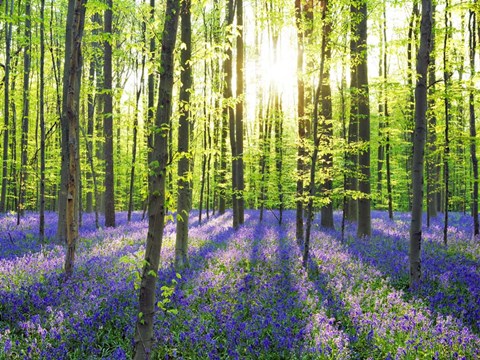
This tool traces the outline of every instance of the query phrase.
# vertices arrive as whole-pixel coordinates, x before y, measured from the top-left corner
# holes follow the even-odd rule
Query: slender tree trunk
[[[359,101],[361,89],[359,89],[358,76],[360,62],[358,58],[360,51],[360,45],[359,31],[357,2],[352,2],[350,6],[351,18],[352,16],[350,33],[352,34],[350,41],[350,55],[351,59],[350,68],[350,120],[348,130],[348,142],[350,150],[347,163],[348,168],[347,177],[347,191],[354,193],[359,192],[358,183],[359,172],[358,159],[358,150],[357,150],[359,138]],[[350,195],[348,199],[346,211],[346,218],[351,221],[358,222],[358,200]]]
[[[426,119],[427,97],[427,73],[429,61],[429,55],[431,47],[432,17],[432,0],[422,0],[422,7],[421,30],[420,45],[417,58],[417,81],[415,91],[415,122],[414,143],[412,179],[413,199],[410,232],[410,285],[414,288],[418,287],[421,279],[421,253],[422,231],[423,183],[424,152],[426,137]]]
[[[174,53],[179,14],[179,1],[173,0],[167,0],[165,14],[165,23],[162,36],[161,66],[160,77],[160,88],[159,92],[155,127],[159,131],[155,131],[151,167],[152,174],[150,178],[149,213],[149,222],[145,255],[145,264],[143,268],[139,294],[139,311],[136,322],[135,331],[134,360],[149,360],[154,342],[153,326],[155,309],[155,292],[157,280],[165,219],[165,199],[166,171],[168,159],[168,141],[167,136],[171,121],[174,62]]]
[[[305,29],[312,25],[306,23],[307,13],[309,9],[308,4],[303,4],[301,0],[295,0],[295,10],[297,30],[297,72],[298,76],[297,85],[298,90],[297,112],[298,136],[297,163],[296,203],[296,239],[299,244],[303,243],[304,237],[304,198],[304,187],[306,152],[305,145],[306,139],[307,121],[305,117],[305,93],[304,70],[305,39],[307,36]]]
[[[192,55],[191,26],[191,4],[190,0],[184,0],[182,3],[181,18],[181,40],[183,45],[181,53],[181,62],[183,65],[181,75],[180,103],[182,108],[179,121],[178,138],[178,154],[180,157],[178,163],[178,178],[177,183],[178,187],[177,210],[176,242],[175,251],[175,268],[179,270],[189,265],[188,256],[188,231],[189,215],[191,207],[191,197],[190,180],[189,175],[192,170],[190,156],[190,147],[189,140],[191,136],[190,121],[190,94],[192,87],[192,69],[190,64]]]
[[[244,191],[245,186],[244,177],[244,163],[243,158],[244,146],[243,142],[244,134],[244,65],[244,43],[243,8],[243,0],[236,0],[237,8],[236,18],[237,24],[237,29],[236,48],[237,52],[236,67],[236,97],[237,99],[235,113],[235,126],[237,166],[237,189],[236,193],[237,197],[238,217],[238,224],[244,224],[244,206],[245,208]]]
[[[139,86],[137,90],[136,97],[135,110],[133,129],[132,157],[131,169],[130,174],[129,195],[128,212],[127,217],[127,221],[131,221],[131,216],[134,206],[133,195],[134,191],[135,171],[136,164],[138,128],[139,126],[138,120],[140,99],[142,91],[143,86],[146,58],[145,53],[142,57],[141,72],[141,76]],[[146,31],[146,24],[145,21],[142,25],[144,30],[144,35]],[[145,42],[145,39],[142,40]]]
[[[93,90],[95,82],[95,71],[96,67],[95,60],[91,60],[89,66],[89,75],[88,79],[89,83],[89,87],[92,89],[87,95],[87,136],[86,143],[87,147],[93,148],[94,119],[95,109],[95,95]],[[89,169],[86,173],[86,181],[89,188],[86,195],[86,212],[93,212],[93,195],[91,190],[92,182],[92,173]],[[94,47],[94,44],[91,45]]]
[[[429,103],[427,112],[428,118],[428,131],[427,135],[428,139],[427,144],[427,150],[428,154],[427,161],[427,212],[427,227],[429,224],[430,218],[437,217],[437,209],[439,178],[439,159],[437,153],[437,148],[436,144],[437,140],[436,132],[437,120],[435,112],[435,97],[434,99],[436,81],[435,56],[434,50],[435,46],[435,32],[432,32],[431,38],[432,50],[430,54],[430,61],[428,75],[429,84],[428,89],[429,97],[428,101]],[[435,4],[432,2],[432,28],[435,28]]]
[[[4,89],[4,118],[3,141],[2,175],[2,182],[0,202],[0,213],[4,213],[7,209],[6,205],[8,180],[8,156],[9,134],[9,120],[10,116],[9,112],[10,100],[10,71],[12,26],[12,22],[9,22],[5,27],[5,66]],[[5,15],[10,17],[13,13],[14,1],[5,0]]]
[[[78,0],[70,2],[73,4],[69,8],[67,24],[71,24],[71,29],[67,32],[67,36],[65,46],[65,53],[70,55],[66,59],[64,69],[64,75],[66,91],[66,104],[62,105],[65,111],[63,115],[68,125],[68,176],[67,189],[66,222],[67,248],[65,260],[65,271],[67,276],[72,276],[75,259],[76,246],[78,237],[78,218],[75,213],[79,196],[78,192],[78,182],[80,177],[78,165],[78,159],[79,153],[77,132],[79,124],[78,105],[80,89],[82,57],[81,50],[83,32],[85,15],[85,8],[86,0]]]
[[[332,95],[330,83],[331,50],[330,41],[328,40],[325,49],[325,61],[321,94],[322,98],[321,102],[322,106],[321,114],[322,116],[322,136],[322,145],[324,154],[322,157],[322,170],[325,178],[321,186],[322,196],[327,203],[321,207],[321,227],[334,229],[332,192],[333,188],[333,130]],[[325,38],[330,39],[332,29],[330,16],[328,13],[325,18],[324,29],[324,34]],[[322,0],[321,6],[327,6],[326,0]]]
[[[475,87],[473,80],[475,73],[476,40],[476,33],[475,29],[476,19],[476,13],[470,10],[469,25],[469,57],[471,76],[471,81],[469,93],[469,105],[470,139],[470,154],[472,163],[473,181],[472,214],[474,223],[473,226],[473,235],[475,236],[479,235],[478,197],[479,193],[478,186],[479,179],[478,170],[478,162],[476,150],[476,139],[477,135],[476,132],[475,109]]]
[[[39,104],[40,126],[40,192],[39,235],[39,239],[42,244],[45,240],[45,168],[45,123],[45,102],[44,98],[45,92],[45,73],[44,69],[45,53],[45,0],[41,0],[40,9],[40,73]]]
[[[383,108],[385,119],[385,150],[386,172],[388,207],[389,220],[393,220],[393,197],[392,193],[391,170],[391,164],[390,159],[391,155],[390,134],[390,118],[388,103],[388,90],[387,83],[388,79],[387,44],[387,21],[385,5],[384,3],[383,16],[383,37],[384,41],[383,62],[384,69],[383,72],[384,100],[383,98],[384,104]]]
[[[224,115],[228,120],[230,144],[231,148],[232,164],[232,199],[233,221],[233,227],[238,229],[239,222],[238,195],[238,157],[237,146],[236,127],[234,109],[228,102],[231,101],[233,95],[232,86],[233,68],[232,70],[233,54],[231,46],[227,46],[226,53],[226,57],[224,61],[224,74],[225,78],[224,93],[224,101],[227,103],[224,108]],[[228,0],[227,3],[226,19],[227,29],[230,28],[233,23],[234,15],[234,0]]]
[[[20,218],[23,216],[25,208],[26,186],[27,177],[28,147],[29,125],[29,118],[30,100],[29,96],[30,92],[30,79],[31,57],[31,4],[30,0],[27,0],[25,6],[25,30],[24,35],[26,43],[24,48],[23,67],[23,97],[22,120],[21,152],[20,188],[17,215],[17,225],[20,224]]]
[[[445,190],[444,195],[444,220],[443,237],[444,245],[447,245],[448,216],[449,212],[449,162],[450,152],[449,129],[450,119],[451,115],[450,95],[450,80],[451,74],[446,54],[447,54],[447,47],[449,43],[451,27],[451,23],[449,20],[449,0],[446,1],[445,16],[445,28],[443,56],[444,57],[443,61],[444,71],[443,76],[445,92],[444,97],[445,123],[444,138],[445,138],[444,157],[444,186]]]
[[[104,31],[109,36],[104,43],[104,89],[105,93],[104,98],[104,128],[105,142],[104,146],[105,160],[105,227],[115,227],[115,197],[114,174],[113,145],[113,93],[112,84],[112,34],[113,0],[107,0],[107,8],[104,14]]]
[[[93,188],[95,198],[98,198],[98,192],[97,177],[94,165],[92,144],[89,140],[88,135],[87,135],[82,127],[80,127],[80,131],[81,131],[85,139],[87,151],[87,160],[89,164],[90,170],[91,176],[92,174]],[[97,230],[99,227],[99,216],[98,212],[97,203],[96,202],[94,207],[95,219],[95,226]]]
[[[406,114],[407,122],[407,126],[405,134],[407,144],[406,157],[406,162],[405,167],[406,171],[407,183],[412,177],[412,161],[414,134],[414,122],[415,100],[413,91],[409,91],[408,105]],[[416,37],[415,34],[415,27],[419,11],[418,7],[417,0],[414,0],[412,12],[409,23],[407,53],[407,79],[408,89],[413,89],[414,79],[413,66],[414,68],[414,54],[415,50],[413,46]],[[410,210],[412,207],[412,191],[410,187],[408,187],[407,197],[408,207]]]
[[[316,189],[315,179],[316,167],[320,142],[320,137],[318,133],[319,121],[319,109],[318,109],[320,98],[323,94],[321,92],[324,79],[324,73],[327,43],[331,40],[327,37],[328,33],[328,25],[326,24],[327,14],[329,10],[329,5],[328,0],[321,0],[322,16],[322,36],[321,49],[320,72],[319,81],[315,93],[313,115],[313,131],[312,135],[313,139],[313,148],[310,171],[309,194],[307,209],[307,220],[305,234],[305,240],[302,263],[305,269],[308,265],[311,229],[314,215],[313,210],[313,205]]]

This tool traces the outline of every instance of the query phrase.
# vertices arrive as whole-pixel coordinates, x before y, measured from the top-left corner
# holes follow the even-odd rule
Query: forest
[[[473,0],[0,0],[0,162],[0,359],[480,359],[480,245],[478,211],[477,115],[480,105],[480,2]]]

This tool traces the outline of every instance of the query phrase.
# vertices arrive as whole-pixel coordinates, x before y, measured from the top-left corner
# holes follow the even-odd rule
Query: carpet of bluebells
[[[258,211],[247,211],[245,224],[234,232],[231,227],[231,213],[211,217],[200,224],[193,215],[190,227],[190,268],[178,274],[173,268],[175,224],[170,221],[166,226],[158,280],[157,309],[154,328],[157,345],[153,359],[480,359],[480,239],[471,238],[471,218],[460,214],[451,214],[448,247],[443,245],[441,220],[436,218],[424,232],[423,255],[424,282],[414,293],[408,289],[408,241],[409,215],[397,213],[393,222],[382,212],[373,212],[372,238],[356,239],[354,224],[347,224],[344,242],[338,230],[325,231],[316,226],[312,232],[311,257],[307,272],[301,265],[301,250],[295,240],[294,212],[286,212],[281,227],[271,212],[260,223]],[[52,241],[56,227],[56,215],[47,214],[47,241],[43,244],[37,240],[38,215],[30,212],[17,228],[14,214],[0,216],[0,359],[129,359],[132,354],[132,341],[137,310],[137,291],[148,223],[137,212],[129,223],[124,213],[118,213],[116,229],[95,229],[93,215],[83,215],[74,275],[66,280],[62,271],[65,249]],[[340,225],[340,214],[336,214],[336,226]]]

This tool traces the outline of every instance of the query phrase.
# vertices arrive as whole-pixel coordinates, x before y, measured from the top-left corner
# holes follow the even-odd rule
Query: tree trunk
[[[178,178],[177,183],[178,187],[177,210],[176,242],[175,249],[175,268],[179,270],[189,265],[188,258],[188,231],[189,215],[191,207],[191,192],[190,185],[191,161],[189,140],[191,136],[190,120],[190,95],[192,87],[192,69],[190,64],[192,52],[191,29],[191,4],[190,0],[184,0],[182,3],[181,20],[181,40],[183,45],[181,53],[181,62],[183,65],[181,73],[181,83],[180,98],[181,110],[179,122],[178,137]]]
[[[358,184],[358,150],[357,150],[359,138],[359,102],[360,92],[358,80],[359,64],[360,43],[358,17],[359,12],[357,8],[358,4],[352,3],[350,6],[351,18],[352,16],[350,33],[352,34],[350,41],[350,55],[351,59],[350,68],[350,119],[348,129],[348,144],[350,150],[348,156],[347,165],[348,169],[347,174],[347,192],[351,192],[347,202],[346,213],[346,218],[351,221],[358,222],[358,201],[352,193],[356,193],[359,191]]]
[[[174,65],[174,53],[179,14],[179,1],[167,0],[165,14],[165,23],[162,36],[160,83],[159,93],[155,121],[155,127],[159,131],[155,131],[151,166],[149,205],[148,215],[149,221],[145,254],[145,264],[143,268],[139,294],[139,311],[136,322],[135,331],[134,360],[149,360],[154,342],[153,326],[155,309],[155,294],[163,236],[165,217],[165,199],[166,171],[168,159],[168,144],[167,133],[171,124],[172,96]]]
[[[428,139],[427,144],[427,150],[428,154],[427,161],[427,209],[427,227],[429,224],[430,218],[437,217],[437,210],[438,206],[437,202],[439,181],[439,159],[437,153],[437,148],[436,144],[437,140],[436,132],[437,120],[435,112],[435,99],[434,99],[436,79],[435,72],[435,56],[433,50],[435,46],[435,34],[433,31],[431,37],[432,51],[430,55],[430,60],[428,76],[429,86],[428,85],[429,103],[427,112],[428,118],[428,130],[427,135]],[[435,28],[435,4],[432,3],[432,28]]]
[[[297,32],[297,89],[297,110],[298,138],[297,161],[296,205],[296,239],[299,244],[303,243],[304,237],[304,201],[304,179],[306,175],[306,151],[305,144],[306,140],[307,124],[308,120],[305,117],[305,101],[304,62],[305,42],[309,32],[303,29],[308,28],[312,25],[305,22],[308,17],[309,5],[308,1],[305,5],[301,0],[295,0],[295,9]]]
[[[240,225],[244,223],[244,209],[245,205],[244,196],[244,189],[245,185],[244,180],[244,166],[243,155],[244,147],[243,143],[244,131],[244,62],[244,43],[243,8],[243,0],[236,0],[237,8],[236,18],[237,24],[237,29],[236,48],[237,52],[236,67],[236,97],[237,99],[235,113],[235,126],[237,166],[237,190],[236,190],[238,213],[238,224]]]
[[[232,86],[233,68],[233,54],[231,46],[227,46],[224,63],[224,75],[225,79],[224,90],[224,100],[226,103],[224,106],[224,116],[228,119],[229,133],[232,161],[231,159],[232,173],[232,199],[233,221],[233,227],[237,229],[239,224],[238,193],[238,157],[237,146],[236,127],[234,110],[231,104],[228,103],[232,101],[233,93]],[[227,3],[226,19],[227,29],[230,29],[233,23],[234,13],[234,0],[228,0]]]
[[[4,213],[7,209],[6,205],[8,180],[7,178],[8,174],[8,156],[9,134],[9,120],[10,116],[9,112],[10,100],[10,68],[11,52],[12,22],[9,22],[5,27],[5,66],[4,89],[4,118],[3,141],[2,182],[0,201],[0,213]],[[5,0],[5,15],[10,17],[13,13],[14,5],[14,1]]]
[[[20,218],[24,215],[26,196],[27,167],[28,157],[28,145],[29,123],[30,98],[29,100],[30,87],[31,50],[31,1],[27,0],[25,6],[25,30],[24,35],[26,43],[24,50],[23,65],[23,97],[22,120],[21,152],[20,187],[17,214],[17,225],[20,224]]]
[[[371,236],[371,197],[370,174],[370,118],[369,95],[368,81],[367,40],[367,2],[363,0],[355,10],[354,14],[360,15],[360,21],[357,28],[359,41],[358,44],[358,63],[357,74],[359,92],[358,97],[358,109],[359,139],[362,148],[359,152],[358,162],[359,168],[359,178],[358,182],[360,195],[358,202],[358,221],[357,236]]]
[[[475,73],[476,38],[476,33],[475,29],[476,21],[476,13],[470,10],[469,25],[469,57],[471,73],[471,81],[469,93],[469,105],[470,139],[470,154],[472,163],[473,179],[472,214],[474,223],[473,226],[473,235],[475,236],[479,235],[478,197],[479,192],[478,187],[479,176],[478,173],[478,161],[476,151],[476,137],[475,104],[475,87],[473,80]]]
[[[327,40],[325,48],[324,70],[321,94],[322,98],[322,108],[321,112],[322,118],[322,144],[323,142],[322,170],[325,178],[322,183],[321,189],[323,198],[326,202],[321,208],[321,227],[334,229],[332,192],[333,188],[333,130],[332,95],[330,83],[331,49],[329,38],[330,39],[332,29],[330,15],[327,14],[324,25],[324,35]],[[327,2],[323,0],[320,6],[327,6]]]
[[[449,95],[450,87],[450,81],[451,73],[447,59],[446,53],[449,42],[451,27],[451,21],[449,21],[449,0],[446,1],[445,16],[445,29],[443,55],[443,61],[444,71],[443,76],[445,93],[444,94],[445,125],[444,134],[445,143],[444,150],[444,220],[443,237],[444,245],[447,245],[448,216],[449,210],[449,159],[450,155],[449,133],[449,127],[451,114],[450,109],[451,108]]]
[[[45,92],[45,78],[44,74],[45,48],[45,0],[41,0],[40,11],[40,73],[39,104],[40,126],[40,191],[39,236],[40,243],[43,243],[45,239],[45,136],[46,138],[45,129],[45,102],[44,98]]]
[[[104,14],[104,30],[108,37],[104,43],[104,104],[104,130],[105,142],[104,146],[105,162],[105,227],[115,227],[115,197],[114,174],[113,149],[113,105],[112,72],[112,34],[113,0],[107,0],[107,8]]]
[[[66,220],[67,250],[65,260],[65,271],[68,278],[73,272],[76,247],[78,236],[78,218],[76,215],[76,210],[79,194],[77,193],[78,189],[78,182],[80,177],[78,165],[78,159],[79,153],[77,132],[79,124],[78,105],[80,89],[82,60],[81,47],[84,25],[86,0],[78,0],[70,2],[73,4],[69,8],[67,23],[72,27],[67,31],[67,35],[65,46],[65,53],[70,55],[65,60],[64,71],[66,102],[63,106],[65,111],[62,117],[65,118],[64,122],[68,124],[68,174],[67,191]]]
[[[408,105],[406,114],[407,126],[405,134],[407,144],[406,155],[406,161],[405,165],[407,182],[412,178],[412,163],[414,127],[414,122],[415,100],[413,91],[409,91]],[[415,34],[415,27],[419,11],[418,8],[417,0],[413,1],[413,7],[411,17],[409,23],[407,53],[407,79],[408,89],[413,89],[414,79],[413,67],[414,61],[414,50],[413,45],[416,37]],[[411,209],[412,205],[412,191],[410,187],[408,187],[407,196],[408,208]]]
[[[67,243],[67,200],[69,165],[69,123],[66,115],[67,113],[67,98],[69,89],[68,88],[67,83],[69,79],[69,72],[68,65],[71,61],[73,46],[73,26],[74,14],[76,14],[76,7],[77,0],[68,2],[68,14],[72,14],[67,17],[66,29],[65,62],[63,77],[62,105],[61,118],[61,177],[58,196],[58,218],[56,239],[58,243]]]
[[[134,116],[133,131],[132,156],[132,160],[130,174],[129,195],[128,212],[127,217],[127,221],[131,221],[131,215],[134,208],[134,202],[133,198],[135,177],[135,170],[136,164],[138,128],[139,126],[138,120],[140,99],[142,91],[143,85],[145,68],[146,60],[146,56],[142,54],[141,72],[141,76],[140,80],[136,94],[135,112]],[[144,21],[142,25],[143,29],[143,35],[146,31],[146,24]],[[142,40],[145,42],[145,39]]]
[[[422,224],[423,186],[424,152],[426,137],[426,119],[427,97],[427,72],[429,61],[429,55],[431,47],[432,17],[432,0],[422,0],[422,7],[421,30],[420,45],[417,57],[417,81],[415,91],[415,122],[412,181],[413,197],[410,231],[410,253],[409,257],[410,267],[410,286],[414,288],[418,287],[421,279],[421,258]]]
[[[307,220],[305,234],[305,240],[302,263],[304,268],[307,269],[309,256],[309,247],[311,231],[311,227],[314,215],[313,210],[313,204],[316,190],[315,177],[318,154],[320,142],[320,138],[318,133],[319,121],[319,109],[318,109],[320,98],[323,94],[321,93],[324,79],[324,71],[326,55],[326,50],[327,44],[330,40],[327,36],[329,32],[327,23],[326,22],[329,5],[328,0],[321,0],[322,16],[322,34],[321,51],[320,68],[319,81],[315,93],[313,115],[313,131],[312,135],[313,139],[313,150],[311,160],[309,190],[309,195],[307,209]]]

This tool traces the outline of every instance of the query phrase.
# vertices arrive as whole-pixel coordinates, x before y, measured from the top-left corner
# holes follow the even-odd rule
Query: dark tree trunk
[[[176,242],[175,249],[175,268],[179,270],[189,265],[188,256],[188,231],[189,215],[191,207],[191,192],[189,175],[193,170],[191,167],[189,138],[191,137],[190,118],[190,94],[192,87],[192,69],[190,64],[192,52],[191,29],[191,4],[190,0],[184,0],[182,3],[181,18],[181,40],[183,45],[181,53],[181,62],[183,65],[181,75],[180,103],[182,108],[179,121],[178,138],[178,153],[179,157],[178,164],[178,179],[177,183],[178,187],[177,210]]]
[[[2,181],[0,201],[0,213],[4,213],[7,209],[6,202],[7,198],[8,174],[8,156],[9,134],[9,120],[10,116],[9,112],[10,100],[10,71],[12,26],[12,22],[9,22],[5,27],[5,66],[4,89],[4,118],[3,141],[2,176]],[[13,14],[14,1],[5,0],[5,15],[8,16]]]
[[[70,246],[68,238],[73,236],[73,234],[68,235],[69,229],[67,222],[72,221],[67,219],[70,215],[68,206],[77,206],[77,201],[73,198],[69,199],[70,183],[69,175],[71,171],[78,171],[76,164],[72,170],[69,162],[75,161],[75,154],[72,154],[73,159],[70,159],[70,138],[69,127],[71,122],[75,122],[74,118],[70,119],[68,115],[70,110],[74,113],[70,117],[79,116],[76,113],[79,101],[79,93],[76,93],[80,81],[76,79],[72,72],[80,70],[81,64],[74,63],[81,58],[80,49],[75,43],[80,36],[74,31],[79,31],[83,34],[83,27],[84,19],[79,20],[84,14],[84,5],[86,1],[75,0],[69,2],[66,26],[65,55],[63,79],[62,106],[61,119],[61,179],[60,188],[58,196],[58,210],[57,243],[66,243]],[[74,49],[79,52],[76,59],[73,56]],[[78,187],[78,178],[73,184]],[[74,216],[75,208],[73,208],[71,216]],[[75,109],[71,108],[69,110],[68,106],[75,106]],[[67,255],[73,258],[74,248],[73,253]],[[78,28],[80,22],[82,25],[82,29]],[[74,99],[68,99],[74,94]],[[74,230],[70,226],[70,231]],[[73,259],[71,265],[73,269]]]
[[[224,61],[224,75],[225,79],[224,90],[224,99],[227,103],[224,108],[224,115],[228,122],[231,151],[232,161],[231,159],[232,173],[232,199],[233,221],[233,227],[238,229],[239,221],[238,198],[238,159],[235,116],[233,108],[231,104],[227,104],[231,101],[233,94],[232,86],[233,68],[233,54],[231,46],[227,46],[226,53],[226,57]],[[227,3],[226,20],[227,28],[231,28],[234,17],[234,0],[228,0]]]
[[[307,208],[307,220],[305,234],[305,240],[302,263],[305,269],[308,265],[311,229],[314,215],[313,210],[313,206],[316,190],[315,177],[320,141],[320,137],[318,133],[319,121],[319,105],[324,77],[324,73],[327,43],[331,40],[327,36],[329,31],[326,21],[329,8],[328,0],[321,0],[322,14],[322,31],[321,54],[319,79],[314,98],[313,121],[313,130],[312,134],[313,140],[313,150],[311,159],[308,203]]]
[[[104,14],[104,31],[109,36],[104,43],[104,107],[104,130],[105,142],[104,146],[105,162],[105,227],[115,227],[115,197],[114,174],[113,145],[113,105],[112,72],[112,41],[111,37],[112,33],[113,4],[113,0],[107,0],[107,8]]]
[[[476,141],[477,133],[476,135],[475,102],[475,86],[472,80],[470,85],[469,96],[470,143],[470,154],[472,163],[473,179],[472,210],[472,214],[474,222],[473,229],[473,235],[477,236],[479,233],[478,198],[479,191],[478,186],[479,177],[478,172],[478,162],[476,150]],[[476,36],[476,13],[470,10],[469,25],[469,58],[471,73],[471,79],[473,79],[475,75]]]
[[[347,200],[346,213],[346,220],[358,222],[358,201],[353,194],[359,192],[358,183],[358,156],[359,126],[359,102],[360,92],[358,80],[359,64],[360,43],[358,17],[359,12],[357,8],[358,3],[352,3],[350,6],[351,18],[351,24],[350,55],[351,59],[350,68],[350,119],[348,129],[348,140],[349,150],[347,162],[347,180],[346,185],[347,193],[350,192]]]
[[[450,82],[451,72],[449,68],[450,64],[448,64],[447,55],[447,47],[449,43],[451,27],[451,21],[449,21],[449,0],[446,1],[445,16],[445,29],[443,55],[443,64],[444,70],[443,74],[444,86],[445,91],[444,96],[445,123],[444,136],[445,141],[444,152],[444,220],[443,237],[444,245],[447,245],[448,215],[449,213],[449,162],[450,152],[449,127],[451,114],[450,95]]]
[[[298,76],[297,85],[298,91],[297,111],[298,137],[299,143],[297,153],[297,172],[296,195],[296,239],[299,244],[303,243],[304,237],[304,205],[305,201],[304,196],[304,182],[306,174],[306,150],[305,145],[307,134],[308,121],[305,116],[305,90],[304,73],[305,73],[304,64],[305,42],[310,32],[309,28],[313,25],[307,23],[312,13],[310,10],[312,5],[308,0],[305,4],[300,0],[295,0],[295,9],[297,32],[297,72]]]
[[[29,100],[30,88],[31,49],[31,4],[30,0],[27,0],[25,6],[25,30],[24,35],[26,43],[24,48],[23,67],[23,97],[22,120],[21,152],[21,160],[20,183],[19,196],[17,214],[17,226],[20,222],[20,218],[24,215],[26,196],[26,185],[28,170],[27,172],[28,152],[29,120],[30,98]]]
[[[405,133],[405,139],[407,143],[406,150],[406,155],[405,172],[408,183],[412,177],[413,146],[414,126],[415,119],[414,117],[415,105],[414,90],[409,91],[408,105],[406,114],[407,126]],[[417,0],[413,1],[413,7],[411,17],[409,23],[407,53],[407,79],[408,89],[413,89],[415,73],[413,73],[414,61],[414,54],[415,50],[413,46],[416,37],[415,33],[416,33],[415,29],[419,12]],[[408,208],[412,209],[412,189],[408,186],[407,196]]]
[[[410,285],[414,288],[418,287],[421,279],[421,252],[422,230],[423,185],[424,153],[426,138],[426,119],[427,97],[427,74],[431,44],[432,22],[432,0],[422,0],[422,7],[421,30],[420,45],[417,58],[417,82],[415,90],[415,123],[412,179],[413,197],[410,233],[410,253],[409,257],[410,267]]]
[[[64,111],[62,115],[63,121],[67,124],[68,134],[68,175],[66,205],[66,232],[67,248],[65,260],[65,271],[67,276],[72,275],[75,259],[75,255],[78,236],[78,217],[76,213],[78,199],[80,194],[78,194],[78,182],[80,178],[78,163],[79,152],[77,131],[79,124],[78,105],[80,90],[82,59],[81,49],[85,15],[85,8],[86,0],[77,0],[72,2],[68,12],[67,23],[72,27],[67,30],[67,35],[65,45],[65,53],[69,55],[65,60],[64,71],[66,103],[63,105]]]
[[[166,174],[168,158],[168,129],[171,123],[173,78],[174,68],[174,53],[179,14],[179,1],[167,0],[165,14],[165,22],[162,37],[160,84],[157,108],[155,120],[155,127],[159,131],[155,131],[151,167],[152,174],[150,178],[149,210],[148,211],[149,221],[145,254],[145,263],[142,273],[139,295],[139,311],[136,322],[135,331],[134,360],[149,360],[154,342],[153,326],[155,309],[155,292],[158,273],[165,221]]]
[[[439,182],[439,159],[437,153],[437,148],[436,144],[437,140],[436,132],[437,120],[435,112],[435,97],[434,99],[436,81],[435,56],[433,50],[430,55],[430,61],[428,75],[429,79],[428,94],[429,94],[427,115],[428,115],[427,150],[428,155],[427,160],[427,226],[429,226],[430,218],[437,217],[437,210],[438,206],[437,202]],[[432,3],[432,28],[435,28],[435,4]],[[432,32],[431,38],[432,50],[435,48],[435,32]]]
[[[133,196],[134,192],[135,172],[136,163],[137,147],[138,127],[139,125],[138,120],[139,110],[139,106],[143,85],[145,68],[146,60],[146,56],[142,54],[141,72],[141,76],[139,85],[136,94],[135,113],[134,117],[133,132],[132,155],[132,160],[130,174],[129,195],[128,212],[127,217],[127,221],[131,221],[131,215],[133,211],[134,207],[134,203]],[[144,35],[146,31],[146,24],[145,22],[142,24],[143,30]],[[145,39],[142,41],[145,42]]]
[[[322,117],[322,136],[322,149],[324,154],[322,157],[322,171],[325,178],[321,186],[322,196],[326,203],[321,208],[321,227],[334,229],[332,192],[333,188],[333,132],[332,95],[330,83],[330,76],[331,50],[330,41],[328,40],[325,49],[325,63],[321,93],[322,101],[321,99],[322,109],[321,113]],[[325,38],[330,39],[332,29],[331,24],[330,14],[327,14],[325,19],[324,30],[323,29]],[[327,1],[323,0],[320,6],[327,6]]]
[[[359,152],[358,162],[359,168],[359,178],[358,182],[360,195],[358,202],[358,223],[357,236],[371,236],[371,209],[370,162],[370,118],[369,95],[368,81],[367,44],[367,1],[362,1],[354,13],[360,15],[360,21],[357,28],[359,41],[358,46],[358,63],[357,74],[359,92],[358,97],[358,109],[359,139],[362,148]]]
[[[46,138],[45,129],[45,102],[44,98],[45,92],[45,73],[44,69],[45,51],[45,0],[41,0],[40,11],[40,73],[39,104],[40,126],[40,193],[39,226],[39,239],[42,244],[45,239],[45,136]]]
[[[240,225],[244,223],[244,209],[245,205],[244,196],[244,189],[245,185],[244,180],[244,166],[243,155],[244,147],[243,143],[244,131],[244,99],[243,101],[244,93],[244,39],[243,34],[244,30],[243,21],[243,0],[236,0],[237,8],[236,18],[237,24],[237,29],[236,48],[237,52],[236,67],[236,96],[237,100],[235,112],[235,127],[237,166],[237,187],[236,191],[238,212],[238,224]]]

